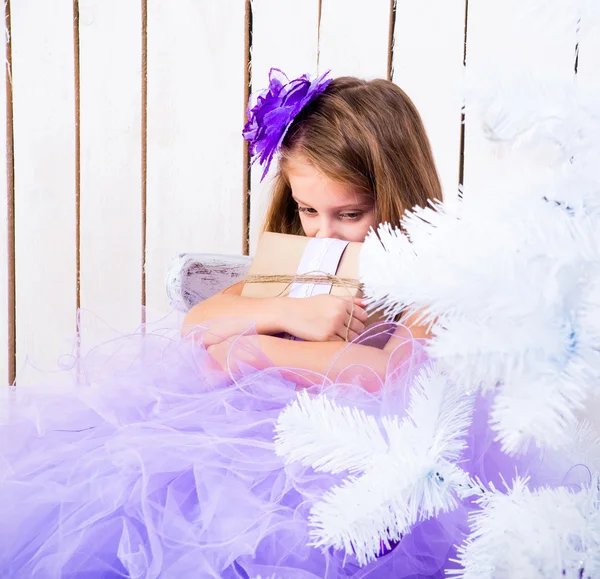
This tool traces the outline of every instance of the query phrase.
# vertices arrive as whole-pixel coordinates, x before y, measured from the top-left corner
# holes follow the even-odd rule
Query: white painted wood
[[[281,69],[292,79],[306,73],[314,76],[317,72],[319,1],[315,0],[252,0],[253,40],[251,58],[251,83],[253,92],[268,87],[268,72],[273,67]],[[255,251],[270,196],[271,179],[276,170],[276,163],[273,163],[269,174],[261,183],[262,169],[256,164],[251,170],[250,241],[250,254]]]
[[[81,190],[81,266],[80,287],[81,307],[91,310],[107,323],[124,331],[132,330],[141,323],[142,237],[141,147],[142,27],[141,4],[138,0],[80,0]]]
[[[577,76],[579,85],[584,91],[593,90],[598,92],[597,88],[600,80],[600,4],[596,0],[586,0],[581,3],[580,21],[577,39],[579,44],[579,52]]]
[[[483,0],[470,0],[468,20],[468,70],[470,75],[481,75],[487,74],[500,75],[502,79],[510,77],[514,78],[525,72],[540,77],[563,78],[573,73],[578,11],[576,7],[562,0],[547,0],[543,3],[538,0],[507,0],[502,3],[490,3]]]
[[[210,297],[241,280],[246,276],[252,260],[249,256],[231,256],[211,254],[179,254],[171,262],[167,270],[166,283],[166,289],[167,297],[171,305],[181,311],[186,311],[199,302]]]
[[[542,4],[539,0],[506,0],[501,3],[491,3],[486,0],[469,0],[467,52],[467,98],[464,171],[466,195],[486,194],[508,174],[525,176],[533,170],[540,179],[552,179],[554,170],[551,162],[545,164],[544,159],[533,160],[509,142],[492,142],[487,136],[502,125],[504,118],[515,126],[520,122],[526,123],[530,115],[527,111],[535,95],[543,97],[544,87],[568,87],[573,83],[577,20],[577,9],[573,4],[559,0],[548,0]],[[478,107],[486,100],[496,103],[493,107]],[[508,133],[504,124],[504,134]]]
[[[164,275],[170,259],[183,248],[204,252],[241,253],[243,245],[243,143],[241,132],[243,126],[245,49],[244,44],[245,0],[179,0],[175,2],[148,0],[148,139],[146,275],[147,303],[152,309],[164,309],[167,305],[164,293]]]
[[[69,346],[64,337],[74,333],[76,325],[76,249],[74,65],[73,0],[54,0],[50,2],[20,0],[11,4],[14,119],[16,258],[16,324],[17,372],[27,354],[39,366],[55,366],[57,358]]]
[[[331,69],[334,76],[350,75],[365,78],[387,78],[388,70],[390,16],[391,6],[390,0],[322,0],[319,48],[319,72]]]
[[[577,32],[578,52],[576,82],[577,108],[586,110],[588,114],[595,112],[596,119],[598,117],[600,98],[600,3],[595,0],[582,0],[579,4],[579,19],[577,25]],[[600,136],[593,124],[589,123],[578,134],[586,150],[575,154],[578,158],[578,165],[590,163],[597,171],[598,155],[598,145]],[[597,428],[600,435],[600,394],[595,401],[596,421]],[[589,417],[594,415],[588,413]],[[592,143],[596,144],[595,148]]]
[[[6,68],[4,65],[0,73],[0,265],[0,389],[9,383],[9,332],[8,303],[9,299],[8,290],[8,266],[10,262],[8,252],[8,222],[7,199],[8,195],[7,186],[7,143],[6,138],[7,132],[6,101]],[[6,63],[6,41],[7,35],[0,44],[0,62]]]
[[[450,200],[457,197],[459,180],[461,113],[463,98],[463,69],[465,14],[465,0],[397,0],[394,33],[393,62],[393,81],[407,93],[419,110],[430,140],[445,199]]]

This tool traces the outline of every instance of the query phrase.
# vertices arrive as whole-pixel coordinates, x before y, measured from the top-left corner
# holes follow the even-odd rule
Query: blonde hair
[[[380,79],[367,81],[352,77],[340,77],[332,81],[325,91],[304,109],[293,122],[280,148],[279,170],[274,179],[270,203],[264,223],[264,231],[303,235],[303,231],[286,172],[286,164],[292,155],[300,155],[332,180],[352,185],[372,198],[378,223],[387,222],[398,225],[405,210],[417,206],[425,206],[430,200],[441,199],[441,188],[429,142],[420,115],[409,97],[396,85],[389,81]]]

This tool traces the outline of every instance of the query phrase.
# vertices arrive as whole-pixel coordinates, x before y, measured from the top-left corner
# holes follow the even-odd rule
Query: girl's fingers
[[[365,307],[365,299],[360,297],[342,297],[340,298],[350,303],[354,303],[354,304],[363,308]]]
[[[361,321],[354,317],[352,317],[349,321],[349,329],[356,334],[359,335],[364,331],[365,327],[364,323],[361,322]]]
[[[352,318],[354,319],[348,319],[348,322],[338,332],[336,336],[336,341],[339,337],[339,339],[350,342],[356,340],[364,330],[364,325],[358,319]]]
[[[348,342],[352,342],[356,340],[359,336],[359,334],[354,331],[350,329],[347,334],[347,340]],[[344,338],[345,342],[346,340],[346,335]]]
[[[352,304],[349,304],[347,310],[348,315],[355,319],[357,319],[364,324],[366,323],[368,318],[368,314],[365,309],[357,305],[352,306]]]

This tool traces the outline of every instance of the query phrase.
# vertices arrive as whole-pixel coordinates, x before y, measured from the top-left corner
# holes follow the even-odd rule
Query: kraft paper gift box
[[[344,297],[362,297],[359,281],[359,258],[363,243],[326,239],[306,238],[308,237],[265,232],[260,238],[255,256],[249,270],[247,281],[242,290],[242,295],[248,297],[275,297],[279,296],[300,297],[308,297],[312,295],[329,294]],[[303,274],[313,277],[324,274],[340,278],[339,283],[293,283],[295,276],[301,282]],[[383,320],[380,312],[370,315],[368,324]],[[265,276],[269,281],[262,280]]]
[[[361,296],[358,278],[358,270],[359,256],[362,244],[337,240],[306,238],[308,237],[265,232],[260,238],[256,253],[248,273],[248,279],[266,276],[277,281],[257,281],[245,284],[241,294],[245,297],[274,297],[278,296],[307,297],[324,293],[340,296]],[[311,284],[293,283],[293,278],[302,274],[312,277],[320,277],[324,274],[333,275],[344,280],[345,284],[319,283]],[[315,286],[307,287],[300,293],[299,285]],[[298,281],[302,282],[302,277],[298,277]],[[281,276],[281,281],[276,279]]]

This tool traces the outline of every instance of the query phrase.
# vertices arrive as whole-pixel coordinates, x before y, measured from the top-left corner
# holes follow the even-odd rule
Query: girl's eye
[[[361,212],[351,212],[349,213],[344,213],[339,216],[343,219],[352,220],[356,220],[361,219],[359,218],[363,216]]]
[[[314,215],[317,213],[315,209],[307,207],[300,207],[299,205],[298,210],[299,212],[308,215]]]

